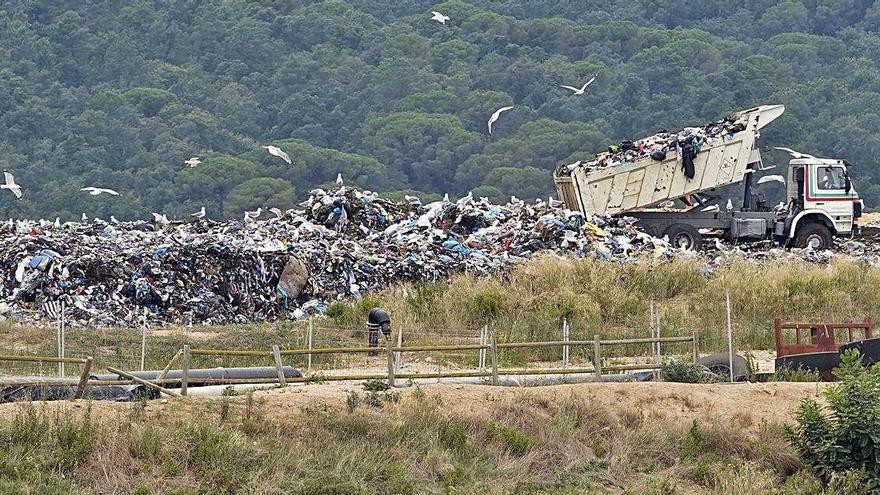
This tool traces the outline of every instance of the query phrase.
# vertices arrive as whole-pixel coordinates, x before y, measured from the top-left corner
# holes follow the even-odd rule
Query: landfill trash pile
[[[315,190],[301,208],[276,213],[276,218],[226,222],[194,221],[189,223],[92,221],[86,222],[11,221],[0,224],[0,269],[5,273],[0,288],[0,315],[36,324],[53,322],[59,301],[67,304],[66,319],[75,326],[109,326],[217,324],[243,323],[299,318],[324,312],[332,301],[351,298],[404,281],[442,282],[455,273],[488,274],[506,270],[524,260],[543,254],[589,256],[616,261],[670,258],[676,256],[706,256],[710,264],[734,256],[765,256],[766,246],[726,246],[719,241],[714,252],[688,254],[670,247],[668,242],[637,230],[632,219],[596,216],[589,222],[579,213],[563,209],[560,202],[551,200],[528,203],[512,198],[508,204],[498,205],[468,196],[455,202],[446,200],[425,204],[413,196],[402,202],[392,202],[373,193],[344,187],[331,191]],[[806,252],[787,255],[807,258],[827,255]]]
[[[678,161],[686,167],[691,164],[704,145],[732,139],[733,135],[746,129],[747,115],[740,113],[728,116],[718,121],[707,124],[702,127],[688,127],[676,132],[663,131],[636,141],[626,140],[616,145],[609,146],[607,151],[598,154],[595,160],[588,162],[576,162],[567,166],[569,172],[576,167],[583,167],[589,172],[618,166],[624,163],[630,163],[649,157],[657,162],[665,160],[669,152],[674,152]]]

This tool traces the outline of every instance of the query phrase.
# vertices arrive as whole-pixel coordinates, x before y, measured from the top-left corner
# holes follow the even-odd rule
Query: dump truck
[[[560,198],[568,209],[580,212],[589,218],[597,214],[634,217],[639,227],[655,237],[666,236],[672,245],[679,248],[699,250],[702,246],[704,233],[722,236],[730,241],[751,241],[772,239],[785,246],[808,247],[818,250],[831,248],[834,236],[850,236],[857,232],[863,205],[851,182],[848,171],[851,164],[844,160],[821,158],[788,150],[793,157],[789,162],[786,177],[786,201],[778,207],[769,207],[761,197],[752,194],[754,173],[775,168],[764,166],[757,144],[762,129],[783,114],[786,109],[781,105],[765,105],[736,112],[725,119],[727,129],[695,146],[689,168],[684,166],[680,155],[674,147],[666,146],[647,155],[642,148],[651,141],[627,142],[627,148],[640,151],[621,156],[639,155],[633,160],[622,159],[602,168],[574,164],[558,166],[554,172],[554,181]],[[717,198],[716,189],[742,183],[742,199],[735,208],[729,201],[725,206],[710,204]]]

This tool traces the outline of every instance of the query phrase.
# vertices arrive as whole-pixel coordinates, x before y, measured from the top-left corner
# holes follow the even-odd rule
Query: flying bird
[[[277,218],[281,218],[283,216],[284,212],[278,208],[276,207],[272,207],[268,209],[271,213],[275,214]]]
[[[344,184],[343,178],[340,172],[337,176],[336,180],[336,184],[341,186],[342,185]]]
[[[437,21],[441,24],[445,24],[450,18],[437,11],[431,11],[432,15],[432,16],[431,20]]]
[[[502,113],[509,110],[513,108],[513,106],[507,106],[499,109],[494,112],[488,121],[488,132],[491,136],[492,130],[492,124],[497,121]]]
[[[206,210],[204,206],[202,206],[200,210],[197,212],[190,215],[190,216],[195,217],[198,219],[203,219],[206,215]]]
[[[762,184],[772,182],[779,182],[785,186],[785,180],[782,175],[767,175],[760,178],[756,181],[756,184]]]
[[[195,167],[202,163],[202,161],[198,158],[200,157],[193,157],[183,162],[191,168]]]
[[[810,159],[816,158],[812,155],[802,153],[789,148],[783,147],[775,147],[774,149],[788,152],[793,158],[799,159],[802,158],[812,158]]]
[[[278,157],[282,158],[287,164],[293,164],[288,154],[286,153],[278,147],[271,145],[266,146],[262,147],[267,150],[269,154]]]
[[[96,196],[105,193],[116,196],[120,194],[114,190],[106,188],[90,187],[85,187],[80,189],[80,191],[88,192],[91,195]]]
[[[577,88],[570,86],[564,85],[559,86],[572,91],[574,95],[584,95],[586,88],[594,82],[597,76],[595,76],[585,83],[583,85],[581,88]]]
[[[0,185],[0,189],[5,189],[9,190],[14,194],[17,199],[22,199],[22,191],[20,186],[14,182],[14,177],[10,172],[4,171],[5,184]]]

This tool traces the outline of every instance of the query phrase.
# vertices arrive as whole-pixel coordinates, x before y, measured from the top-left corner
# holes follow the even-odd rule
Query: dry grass
[[[24,405],[14,414],[0,420],[0,493],[121,493],[396,494],[609,493],[622,494],[771,493],[778,494],[819,493],[815,479],[800,471],[794,456],[783,440],[778,426],[744,427],[741,422],[722,417],[691,422],[672,419],[659,414],[624,414],[595,402],[589,395],[573,392],[563,396],[505,395],[489,410],[471,410],[448,402],[428,390],[412,392],[400,401],[382,400],[378,408],[360,404],[348,413],[342,402],[335,407],[312,404],[286,415],[266,415],[260,400],[247,396],[195,402],[159,415],[147,413],[145,404],[133,404],[117,415],[94,414],[85,407],[57,409]]]

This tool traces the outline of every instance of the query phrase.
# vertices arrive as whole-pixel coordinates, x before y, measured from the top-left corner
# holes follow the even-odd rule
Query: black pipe
[[[273,367],[248,367],[226,368],[219,367],[207,369],[189,369],[188,384],[191,385],[203,383],[208,380],[233,379],[251,379],[278,378],[277,369]],[[162,371],[152,371],[130,372],[131,375],[147,380],[157,380]],[[283,366],[283,370],[286,378],[297,378],[303,376],[300,370],[289,366]],[[127,380],[115,374],[93,375],[96,380]],[[169,370],[164,378],[172,380],[179,380],[182,374],[181,370]]]

